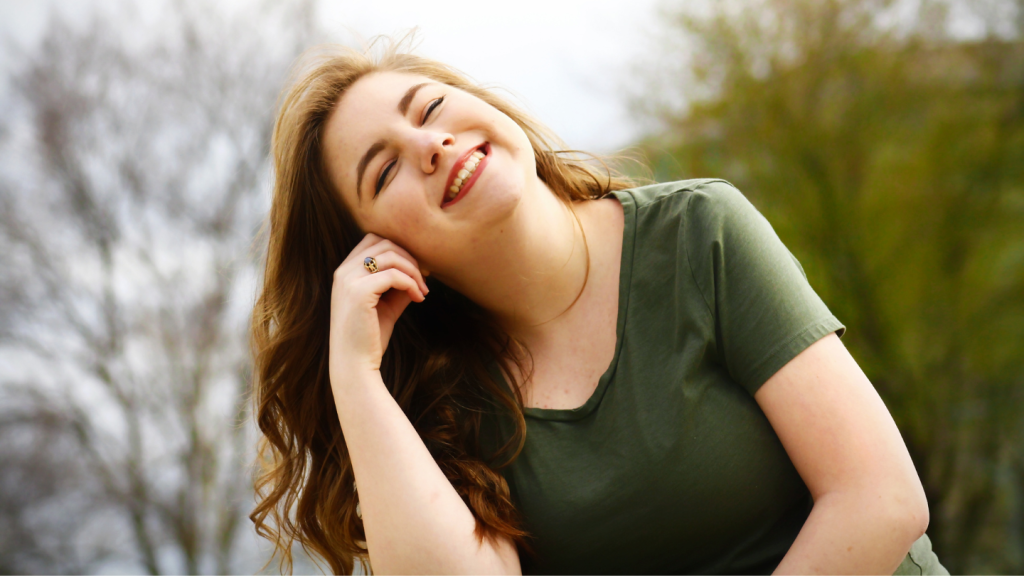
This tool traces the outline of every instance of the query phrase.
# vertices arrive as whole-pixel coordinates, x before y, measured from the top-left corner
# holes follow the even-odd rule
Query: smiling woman
[[[562,153],[558,139],[531,117],[442,64],[408,54],[392,42],[378,56],[332,47],[311,55],[284,97],[274,134],[275,185],[264,284],[252,317],[257,417],[262,433],[258,506],[251,516],[259,532],[274,542],[286,566],[294,540],[325,558],[335,573],[350,573],[357,558],[380,572],[558,572],[701,573],[942,571],[925,536],[927,505],[912,462],[885,407],[837,337],[845,330],[808,285],[801,268],[750,203],[724,180],[696,180],[634,188],[631,181]]]

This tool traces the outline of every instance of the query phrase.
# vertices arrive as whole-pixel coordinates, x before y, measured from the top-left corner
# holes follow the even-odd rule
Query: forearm
[[[371,561],[375,573],[472,573],[516,572],[520,570],[515,550],[508,541],[493,543],[485,538],[481,544],[475,536],[476,521],[469,509],[440,469],[406,416],[385,387],[378,371],[366,371],[360,376],[346,378],[345,386],[335,386],[335,401],[357,482],[359,499]]]
[[[817,498],[811,513],[795,541],[776,570],[775,574],[892,574],[901,563],[914,541],[923,534],[928,519],[915,517],[913,506],[905,506],[898,498],[866,493],[830,493]]]

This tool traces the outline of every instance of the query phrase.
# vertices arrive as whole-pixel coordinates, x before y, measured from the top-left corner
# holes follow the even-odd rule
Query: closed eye
[[[392,161],[383,170],[376,183],[374,197],[376,197],[381,191],[387,180],[390,173],[398,161]],[[430,101],[428,105],[423,117],[422,124],[425,124],[435,109],[445,100],[443,96]]]
[[[376,184],[374,196],[375,197],[379,194],[382,189],[387,178],[392,169],[396,165],[397,161],[393,161],[388,164],[382,172],[377,181]]]
[[[426,110],[422,123],[425,124],[429,117],[436,107],[440,105],[443,102],[444,98],[443,96],[438,98],[431,101]]]

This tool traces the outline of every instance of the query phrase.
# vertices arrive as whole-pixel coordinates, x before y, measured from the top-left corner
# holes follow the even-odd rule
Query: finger
[[[407,251],[390,240],[382,238],[379,242],[372,244],[368,249],[364,251],[366,256],[376,257],[377,254],[389,251],[393,251],[412,262],[415,267],[419,270],[419,265],[416,259]]]
[[[406,291],[389,290],[389,291],[383,294],[380,300],[381,303],[391,306],[394,311],[395,319],[400,315],[412,300]]]
[[[392,289],[407,292],[412,300],[418,302],[422,302],[425,298],[424,294],[415,280],[407,274],[396,268],[391,268],[374,274],[370,274],[362,278],[357,281],[360,285],[380,296]]]
[[[429,291],[422,274],[415,264],[397,252],[390,250],[374,257],[379,270],[395,268],[400,270],[416,280],[422,293],[427,294]]]
[[[381,326],[381,349],[386,351],[397,320],[412,301],[407,292],[390,290],[381,297],[377,307],[378,315],[382,319]]]
[[[380,242],[383,238],[371,233],[365,235],[349,253],[335,270],[334,275],[335,279],[349,275],[357,269],[356,260],[357,261],[360,268],[365,256],[360,255],[375,244]],[[347,268],[348,272],[344,272]]]
[[[367,249],[383,240],[383,238],[373,233],[369,233],[364,236],[350,252],[349,255],[350,258],[367,250]]]
[[[368,233],[363,238],[352,250],[335,272],[337,278],[344,267],[349,271],[344,275],[349,275],[362,268],[365,257],[374,257],[378,254],[389,251],[397,253],[411,262],[414,267],[419,271],[419,266],[417,261],[410,253],[393,242],[387,239],[372,233]],[[424,276],[421,271],[417,276],[421,281]],[[425,282],[421,283],[425,287]]]

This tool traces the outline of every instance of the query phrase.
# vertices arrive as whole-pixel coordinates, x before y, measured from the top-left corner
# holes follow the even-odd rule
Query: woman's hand
[[[404,250],[389,241],[370,233],[356,246],[334,273],[331,301],[329,368],[335,404],[356,481],[367,545],[375,572],[403,574],[451,574],[522,573],[516,548],[510,537],[477,540],[475,517],[436,462],[420,436],[383,381],[378,368],[399,316],[412,301],[422,302],[427,289],[417,262]],[[363,267],[365,257],[375,258],[379,272],[371,273]]]
[[[418,264],[410,254],[392,242],[373,234],[367,234],[336,270],[333,277],[331,303],[329,367],[332,385],[340,382],[338,376],[353,369],[379,370],[382,356],[390,339],[396,321],[411,301],[422,302],[428,290]],[[377,273],[371,273],[364,268],[363,262],[366,257],[374,258],[378,267]]]

